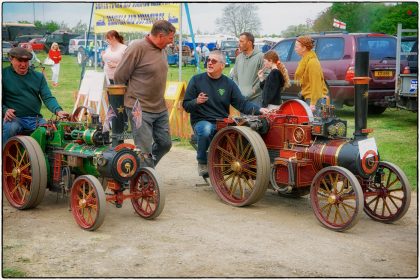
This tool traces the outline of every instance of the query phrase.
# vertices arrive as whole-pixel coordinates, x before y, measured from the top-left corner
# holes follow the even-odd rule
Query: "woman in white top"
[[[121,60],[124,52],[127,47],[124,43],[123,38],[116,30],[111,30],[107,32],[105,37],[108,44],[107,48],[102,54],[102,59],[104,63],[104,71],[109,82],[109,84],[114,84],[114,74],[117,66]]]

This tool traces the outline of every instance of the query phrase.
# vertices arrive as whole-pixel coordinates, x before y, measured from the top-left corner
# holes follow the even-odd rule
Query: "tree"
[[[71,29],[72,31],[73,32],[79,34],[84,34],[88,29],[88,27],[86,23],[82,23],[82,22],[80,19],[77,24]]]
[[[298,36],[301,35],[313,32],[312,28],[309,26],[305,24],[301,24],[299,25],[292,25],[287,27],[286,30],[282,31],[281,36],[285,38]]]
[[[402,23],[404,28],[411,29],[416,29],[418,25],[418,21],[417,17],[418,13],[418,8],[417,3],[402,2],[404,3],[393,4],[375,3],[333,3],[333,5],[321,14],[315,21],[313,28],[316,32],[335,30],[332,26],[333,20],[335,18],[346,23],[346,30],[349,32],[380,32],[390,34],[396,34],[397,23]]]
[[[63,30],[67,31],[70,30],[70,29],[67,24],[67,22],[66,24],[63,20],[60,24],[60,28],[58,29]]]
[[[46,31],[51,33],[59,29],[60,27],[61,26],[57,23],[53,21],[48,21],[50,22],[43,23],[40,21],[35,21],[35,26],[40,29],[46,30]]]
[[[328,8],[328,9],[322,12],[320,16],[316,19],[315,20],[313,25],[313,29],[315,32],[328,31],[334,30],[333,23],[334,16],[333,15],[330,8]]]
[[[216,19],[216,24],[218,31],[224,33],[228,32],[238,37],[243,32],[249,32],[255,35],[259,34],[261,27],[261,23],[257,12],[259,7],[255,4],[247,3],[233,3],[226,6],[221,17]]]
[[[404,29],[418,29],[418,8],[417,3],[402,3],[397,5],[389,7],[387,13],[380,16],[377,21],[372,23],[372,30],[376,32],[383,32],[389,34],[396,34],[397,28],[398,23],[401,23]]]

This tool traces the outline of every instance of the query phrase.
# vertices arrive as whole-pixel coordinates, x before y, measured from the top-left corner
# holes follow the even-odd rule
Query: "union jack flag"
[[[142,124],[142,111],[140,103],[138,99],[136,99],[136,101],[133,107],[132,112],[132,118],[136,129],[140,128]]]
[[[103,127],[103,132],[111,131],[110,130],[110,123],[114,117],[116,117],[115,111],[113,109],[111,105],[109,105],[109,107],[105,117],[105,119]]]

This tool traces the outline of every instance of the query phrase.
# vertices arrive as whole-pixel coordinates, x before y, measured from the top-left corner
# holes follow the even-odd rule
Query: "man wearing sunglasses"
[[[61,118],[68,116],[68,113],[64,112],[58,103],[56,99],[51,93],[44,75],[29,68],[30,62],[32,55],[27,49],[20,47],[15,47],[9,53],[11,66],[4,68],[2,72],[2,112],[3,116],[2,139],[3,147],[9,138],[25,131],[30,131],[35,130],[37,125],[46,123],[40,112],[42,103],[43,102],[49,110]]]
[[[190,115],[191,125],[197,138],[197,152],[198,170],[199,176],[208,176],[207,161],[207,151],[216,130],[216,120],[225,118],[229,116],[229,106],[231,105],[242,113],[260,115],[268,112],[267,108],[262,108],[258,105],[246,100],[235,83],[222,73],[225,66],[225,56],[219,51],[212,51],[207,60],[207,72],[193,76],[188,85],[183,103],[183,107]]]
[[[144,153],[153,155],[153,159],[149,158],[145,159],[145,164],[150,167],[154,168],[161,158],[170,150],[172,143],[169,128],[169,117],[164,98],[168,68],[167,55],[165,47],[173,42],[176,29],[171,23],[165,20],[158,20],[153,25],[150,33],[143,39],[133,41],[127,48],[121,60],[116,69],[114,76],[114,82],[117,84],[128,84],[127,91],[124,97],[124,103],[133,131],[134,142]],[[142,116],[142,123],[140,127],[136,129],[136,122],[133,118],[133,108],[138,99],[141,106]]]

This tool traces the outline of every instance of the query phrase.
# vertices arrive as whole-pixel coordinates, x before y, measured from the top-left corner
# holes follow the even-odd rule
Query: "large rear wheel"
[[[2,158],[3,162],[3,190],[8,201],[14,207],[22,210],[36,207],[42,200],[44,196],[47,183],[47,173],[45,157],[39,145],[36,140],[29,136],[16,136],[11,138],[7,141],[3,150],[3,154]]]
[[[227,203],[236,206],[243,206],[250,205],[260,200],[265,193],[269,182],[270,174],[270,161],[268,152],[264,142],[258,133],[247,127],[237,126],[231,126],[223,129],[216,134],[210,145],[208,156],[209,175],[213,188],[221,199]]]
[[[316,175],[311,186],[310,197],[312,207],[315,215],[321,224],[330,229],[337,231],[344,231],[349,229],[355,225],[359,219],[363,208],[363,193],[360,184],[354,175],[348,170],[342,167],[334,166],[321,169]]]
[[[411,191],[408,179],[405,174],[397,165],[387,162],[380,162],[375,177],[370,185],[366,186],[365,193],[365,199],[364,210],[366,214],[374,220],[386,223],[390,223],[399,219],[405,215],[410,205],[411,199]]]

